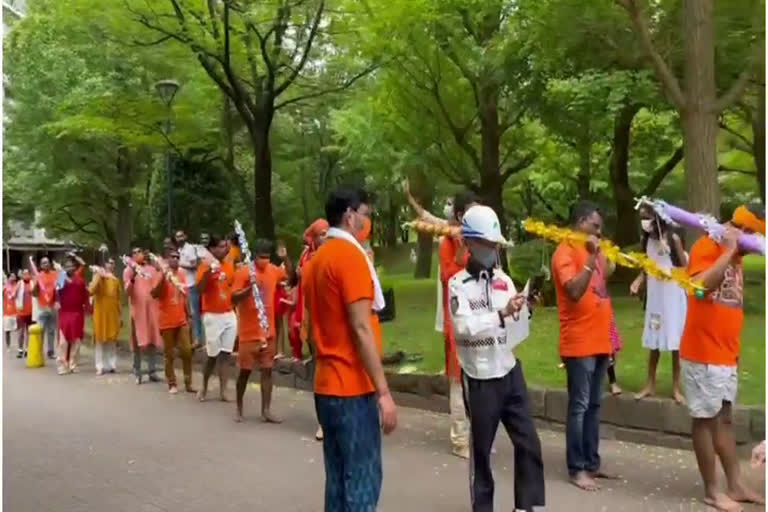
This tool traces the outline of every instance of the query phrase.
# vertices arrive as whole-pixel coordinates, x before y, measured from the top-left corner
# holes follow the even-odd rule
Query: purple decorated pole
[[[695,214],[669,204],[662,200],[655,200],[644,197],[638,200],[637,208],[644,205],[651,207],[663,220],[690,228],[704,230],[710,238],[719,242],[722,238],[725,227],[712,216],[707,214]],[[765,255],[765,238],[759,234],[742,234],[738,240],[739,248],[744,252]]]

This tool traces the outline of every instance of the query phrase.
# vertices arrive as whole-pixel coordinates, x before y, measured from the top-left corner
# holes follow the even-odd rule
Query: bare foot
[[[169,393],[172,394],[177,394],[178,392],[178,388],[174,385],[169,388]]]
[[[588,473],[589,476],[594,479],[617,480],[621,478],[620,475],[611,472],[603,469],[596,470],[598,471]]]
[[[266,423],[271,423],[278,424],[282,423],[283,420],[278,417],[274,415],[269,411],[262,411],[262,421]]]
[[[680,405],[685,405],[685,400],[684,395],[679,391],[681,390],[674,390],[673,393],[673,397],[676,403]]]
[[[727,496],[736,502],[745,503],[751,503],[761,505],[766,502],[760,494],[746,487],[741,483],[736,489],[727,491]]]
[[[614,383],[610,385],[611,393],[614,396],[618,396],[622,394],[622,389],[615,383]]]
[[[227,397],[225,393],[221,393],[219,398],[221,402],[225,402],[226,403],[230,402],[229,398]]]
[[[635,398],[636,400],[640,400],[647,397],[653,397],[655,394],[655,389],[652,387],[648,386],[636,394],[635,393]]]
[[[205,402],[207,398],[207,390],[203,389],[197,395],[198,400],[201,402]]]
[[[237,413],[235,419],[233,420],[237,423],[241,423],[245,420],[244,419],[241,413]]]
[[[600,488],[593,478],[590,477],[588,473],[584,471],[581,471],[570,477],[570,482],[577,487],[583,490],[591,492],[599,490]]]
[[[197,391],[194,387],[190,386],[186,386],[185,389],[186,392],[189,393],[197,393]]]
[[[742,512],[743,508],[741,505],[730,498],[726,494],[720,493],[716,493],[713,497],[707,496],[702,500],[705,504],[716,509],[721,512]]]
[[[322,441],[324,437],[322,426],[318,426],[318,428],[315,435],[315,439],[318,441]]]

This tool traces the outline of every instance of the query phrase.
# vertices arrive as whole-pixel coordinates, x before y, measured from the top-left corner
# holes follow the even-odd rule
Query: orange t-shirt
[[[557,247],[552,259],[552,267],[557,298],[560,326],[559,352],[562,357],[586,357],[611,353],[612,349],[609,335],[612,313],[611,304],[605,282],[605,264],[602,258],[598,259],[597,267],[585,292],[577,302],[572,301],[565,292],[565,284],[578,275],[582,270],[589,256],[587,250],[583,247],[564,242]]]
[[[456,256],[460,247],[460,242],[452,237],[444,237],[440,243],[439,248],[440,278],[444,284],[449,281],[451,277],[465,268],[470,254],[466,250],[463,259],[463,264],[459,265],[456,261]]]
[[[33,307],[32,302],[31,290],[32,286],[32,282],[31,281],[27,282],[23,282],[21,286],[25,286],[23,291],[24,295],[23,301],[23,305],[22,309],[17,313],[21,316],[31,316]],[[18,293],[22,293],[21,289]]]
[[[230,262],[225,261],[220,263],[220,267],[209,276],[205,290],[201,295],[201,311],[204,313],[225,313],[233,310],[231,298],[231,291],[235,272],[234,265]],[[204,262],[198,269],[196,280],[196,284],[200,283],[203,275],[210,267],[210,262]]]
[[[707,364],[736,366],[740,351],[740,336],[744,320],[743,307],[743,271],[740,257],[735,257],[726,269],[722,283],[714,290],[701,300],[689,294],[685,327],[681,339],[680,356],[687,360]],[[691,249],[688,268],[688,273],[693,276],[710,268],[726,249],[705,235],[697,241]]]
[[[158,316],[159,330],[173,329],[187,325],[186,297],[171,283],[168,280],[164,279],[157,298],[159,315]],[[175,273],[182,286],[186,285],[186,275],[183,269],[179,268]],[[156,276],[155,285],[164,277],[159,271]]]
[[[350,242],[340,239],[329,239],[315,254],[303,274],[303,285],[308,308],[311,316],[313,339],[316,353],[315,394],[335,396],[360,396],[376,391],[359,357],[347,313],[347,306],[362,299],[373,300],[374,289],[365,255]],[[381,354],[381,332],[377,316],[371,310],[371,325],[379,354]]]
[[[252,295],[248,294],[237,303],[238,321],[238,336],[241,344],[254,341],[266,340],[267,336],[262,329],[260,323],[259,312],[255,305]],[[249,267],[244,265],[237,269],[235,276],[234,283],[232,287],[233,292],[239,292],[251,286],[250,281]],[[267,307],[266,302],[263,306]]]
[[[7,284],[3,286],[3,315],[9,317],[13,317],[17,315],[16,300],[15,296],[8,296],[13,294],[13,292],[17,290],[18,283],[10,287]]]
[[[52,307],[56,301],[55,287],[58,277],[58,273],[53,270],[48,271],[40,271],[38,281],[38,305],[41,307]]]

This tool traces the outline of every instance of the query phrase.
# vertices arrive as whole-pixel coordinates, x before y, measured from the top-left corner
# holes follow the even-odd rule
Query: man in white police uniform
[[[494,482],[490,462],[491,448],[500,422],[504,425],[514,446],[515,488],[515,506],[517,510],[532,511],[544,506],[545,500],[544,476],[540,442],[531,416],[529,399],[520,361],[516,360],[512,349],[527,336],[529,317],[526,296],[517,292],[511,279],[497,267],[498,245],[504,242],[497,215],[490,207],[477,205],[467,209],[460,227],[471,256],[466,267],[449,281],[451,315],[455,332],[458,357],[462,370],[462,382],[465,404],[471,427],[470,492],[473,512],[493,511]]]

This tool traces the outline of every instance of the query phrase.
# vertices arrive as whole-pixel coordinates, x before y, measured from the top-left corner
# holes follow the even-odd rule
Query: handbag
[[[385,300],[385,308],[378,312],[379,321],[382,323],[392,321],[396,318],[395,297],[393,288],[389,288],[383,291],[383,295]]]

